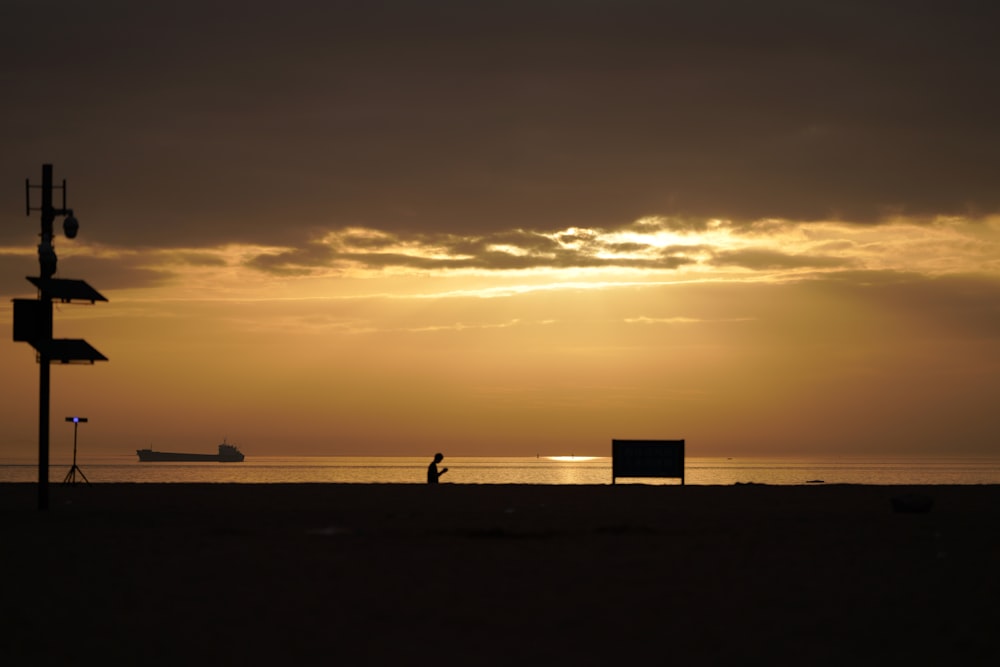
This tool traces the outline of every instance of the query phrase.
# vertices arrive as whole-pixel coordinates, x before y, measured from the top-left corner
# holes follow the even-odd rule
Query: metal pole
[[[40,295],[42,320],[39,356],[40,373],[39,378],[39,445],[38,510],[47,510],[49,506],[48,482],[49,470],[49,440],[50,352],[52,337],[52,304],[49,286],[49,280],[55,270],[54,261],[50,261],[49,257],[54,257],[54,250],[52,246],[54,211],[52,204],[52,165],[44,164],[42,174],[41,233],[41,241],[38,248],[40,271]]]
[[[73,454],[73,462],[71,467],[63,481],[64,484],[75,484],[77,473],[85,483],[89,484],[89,481],[84,473],[79,468],[77,464],[78,440],[78,426],[81,422],[86,423],[89,419],[80,417],[66,417],[67,422],[72,421],[74,425]]]

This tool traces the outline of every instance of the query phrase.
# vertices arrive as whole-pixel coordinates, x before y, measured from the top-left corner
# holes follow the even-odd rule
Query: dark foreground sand
[[[51,487],[51,509],[38,512],[33,484],[0,484],[3,664],[292,665],[379,665],[406,664],[488,665],[707,664],[1000,664],[998,593],[1000,558],[1000,486],[898,487],[856,486],[530,486],[101,484]],[[928,513],[894,513],[889,499],[911,492],[934,500]]]

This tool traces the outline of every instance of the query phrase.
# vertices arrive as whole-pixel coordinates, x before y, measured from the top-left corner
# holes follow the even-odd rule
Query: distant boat
[[[245,457],[243,453],[235,446],[224,442],[218,446],[218,454],[206,454],[159,452],[148,448],[136,450],[140,462],[243,462]]]

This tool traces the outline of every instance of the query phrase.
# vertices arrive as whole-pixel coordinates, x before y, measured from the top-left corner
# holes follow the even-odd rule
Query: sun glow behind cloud
[[[284,452],[292,432],[298,453],[411,453],[446,448],[453,454],[564,451],[600,456],[609,437],[688,437],[718,453],[730,446],[764,451],[838,445],[839,428],[816,433],[816,427],[846,414],[888,449],[900,437],[871,406],[920,406],[909,441],[933,443],[978,421],[988,408],[972,387],[987,387],[1000,369],[994,342],[1000,334],[995,292],[1000,273],[999,219],[899,220],[881,224],[701,221],[647,218],[617,229],[572,228],[544,233],[518,229],[491,235],[401,234],[357,227],[328,231],[297,247],[230,244],[213,248],[123,249],[98,245],[60,243],[60,269],[82,272],[111,299],[111,306],[59,309],[59,327],[90,339],[115,362],[95,372],[109,377],[102,392],[130,416],[118,416],[108,442],[134,439],[164,411],[190,414],[185,423],[168,426],[178,439],[217,425],[252,423],[257,446]],[[85,386],[65,382],[65,391],[88,397]],[[155,401],[133,389],[155,383]],[[927,418],[942,411],[950,416],[936,424]],[[85,407],[98,416],[105,402]]]
[[[444,235],[402,235],[358,227],[332,231],[298,248],[231,245],[215,248],[126,251],[85,245],[72,249],[73,254],[126,264],[159,274],[161,289],[172,291],[189,287],[202,298],[315,298],[378,293],[384,288],[397,297],[458,294],[480,291],[485,297],[527,290],[658,282],[711,281],[789,281],[843,272],[890,271],[934,275],[975,273],[1000,276],[1000,223],[997,219],[971,220],[944,218],[928,223],[899,221],[872,226],[831,222],[810,223],[770,220],[741,225],[719,219],[685,223],[663,218],[646,218],[624,228],[607,230],[571,228],[550,234],[517,230],[492,237]],[[457,289],[449,278],[460,278],[469,284]]]

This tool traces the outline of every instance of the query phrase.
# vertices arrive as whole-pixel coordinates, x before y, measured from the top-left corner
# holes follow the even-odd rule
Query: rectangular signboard
[[[613,485],[617,477],[640,477],[653,478],[658,477],[679,478],[684,485],[684,454],[685,440],[612,440],[612,451]]]

